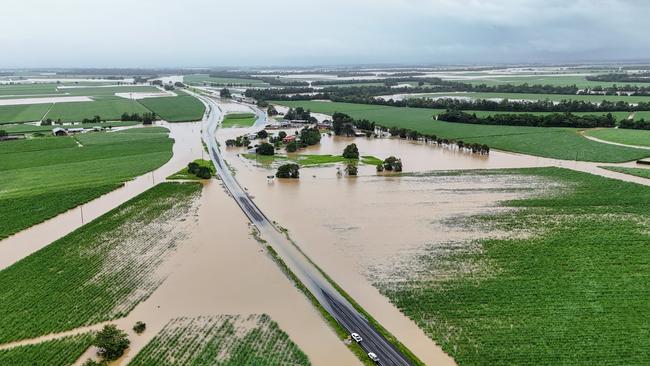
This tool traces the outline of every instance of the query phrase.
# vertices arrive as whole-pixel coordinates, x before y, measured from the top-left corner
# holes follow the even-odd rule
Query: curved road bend
[[[224,161],[216,141],[215,132],[224,116],[216,101],[210,98],[194,94],[198,98],[207,106],[206,113],[204,117],[203,138],[209,149],[210,156],[224,185],[250,220],[291,270],[313,295],[329,314],[349,333],[357,333],[364,339],[359,343],[366,353],[373,352],[378,356],[380,365],[389,365],[404,366],[411,365],[407,358],[376,330],[361,313],[356,310],[326,279],[316,267],[288,240],[284,237],[264,214],[242,188],[231,173]],[[259,126],[266,123],[266,116],[264,112],[256,110],[258,118],[254,126]]]

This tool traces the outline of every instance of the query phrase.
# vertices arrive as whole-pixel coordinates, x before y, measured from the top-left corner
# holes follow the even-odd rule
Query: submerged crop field
[[[50,137],[4,142],[0,144],[0,215],[3,219],[3,224],[0,228],[0,239],[57,215],[80,204],[87,202],[120,186],[123,182],[160,166],[172,157],[171,149],[173,142],[168,136],[168,129],[154,127],[110,133],[90,133],[72,137]]]
[[[21,346],[4,350],[0,350],[0,365],[23,366],[46,365],[66,366],[71,365],[90,347],[92,340],[92,333],[83,334],[47,341],[38,344]]]
[[[650,230],[650,187],[557,168],[532,168],[498,171],[449,172],[437,174],[504,175],[536,178],[561,185],[528,198],[504,202],[503,206],[510,209],[502,213],[457,219],[455,225],[465,225],[469,231],[478,226],[502,233],[493,238],[464,243],[439,243],[442,247],[431,246],[431,253],[416,257],[414,273],[401,274],[400,279],[375,284],[405,314],[413,320],[461,365],[550,364],[594,365],[645,365],[650,357],[650,303],[646,300],[650,287]]]
[[[388,127],[408,128],[427,134],[434,134],[439,137],[475,143],[487,144],[490,148],[558,159],[604,162],[623,162],[650,156],[650,151],[601,143],[590,140],[580,135],[576,129],[564,128],[482,125],[444,122],[432,118],[442,110],[421,108],[406,108],[346,103],[307,101],[280,101],[274,103],[295,108],[301,106],[314,112],[329,114],[336,112],[345,113],[356,119],[367,119]]]
[[[164,279],[165,275],[157,270],[186,235],[183,223],[195,215],[197,200],[202,186],[197,183],[162,183],[7,268],[0,272],[0,343],[29,338],[125,316],[137,304],[148,297]]]
[[[197,99],[189,95],[181,95],[173,97],[162,97],[141,99],[140,102],[143,106],[150,110],[163,119],[170,122],[180,122],[201,120],[205,111],[205,106]]]
[[[308,358],[289,338],[268,315],[235,316],[222,315],[218,316],[206,316],[195,318],[177,318],[169,322],[164,328],[129,364],[130,366],[185,365],[219,366],[260,365],[310,365]]]

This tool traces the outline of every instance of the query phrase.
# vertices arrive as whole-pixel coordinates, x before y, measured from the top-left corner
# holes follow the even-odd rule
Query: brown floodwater
[[[38,250],[107,212],[161,182],[168,176],[176,172],[186,166],[188,162],[201,157],[204,153],[200,139],[201,123],[172,123],[160,122],[156,124],[170,129],[170,136],[175,140],[173,148],[173,156],[169,161],[159,168],[125,183],[124,186],[83,205],[63,213],[49,220],[31,227],[0,241],[0,270]]]
[[[236,314],[269,314],[300,348],[307,354],[314,365],[356,365],[361,364],[338,338],[302,293],[298,291],[276,265],[261,244],[250,235],[251,231],[247,219],[233,200],[224,190],[218,181],[214,180],[204,186],[196,225],[187,241],[180,244],[176,254],[167,261],[162,271],[168,273],[167,279],[147,300],[139,304],[127,317],[113,322],[127,331],[132,342],[128,353],[114,365],[126,365],[164,326],[171,319],[182,316],[192,317],[203,315]],[[148,327],[142,335],[134,334],[131,329],[136,321],[144,321]],[[92,348],[78,361],[79,365],[96,351]]]
[[[476,175],[442,176],[403,176],[377,175],[374,166],[360,165],[359,177],[337,177],[337,167],[343,168],[342,164],[302,168],[300,180],[279,180],[269,183],[266,177],[275,172],[240,156],[244,148],[227,148],[225,154],[227,162],[236,172],[236,177],[270,219],[287,228],[301,249],[381,323],[427,364],[454,364],[452,360],[408,318],[399,311],[374,285],[394,281],[395,273],[408,273],[419,255],[430,253],[431,247],[442,244],[468,242],[476,238],[499,234],[457,224],[463,217],[500,211],[499,202],[536,193],[555,187],[554,183],[532,178],[505,175],[488,177]],[[637,178],[603,170],[597,167],[604,164],[563,161],[495,151],[485,156],[419,142],[387,138],[350,138],[323,135],[321,144],[300,151],[305,154],[331,154],[340,155],[346,145],[353,142],[357,144],[361,155],[370,155],[383,159],[391,155],[402,158],[405,172],[422,172],[440,170],[512,168],[558,166],[633,181]],[[246,133],[248,129],[223,129],[217,134],[223,147],[225,139]]]

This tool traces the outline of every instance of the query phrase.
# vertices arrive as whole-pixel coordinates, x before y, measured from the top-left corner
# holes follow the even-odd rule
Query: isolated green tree
[[[295,140],[290,142],[289,142],[286,147],[286,151],[290,153],[295,152],[298,150],[298,144]]]
[[[0,130],[0,138],[3,138],[8,136],[8,132],[5,130]]]
[[[145,331],[146,327],[146,325],[145,323],[141,321],[137,321],[134,326],[132,330],[138,334],[140,334]]]
[[[229,90],[230,89],[224,88],[220,90],[220,97],[223,98],[231,98],[231,94]]]
[[[278,136],[280,139],[284,139],[287,135],[288,134],[284,131],[280,131],[278,134]]]
[[[299,165],[294,163],[290,163],[282,165],[277,169],[276,176],[278,178],[299,178]]]
[[[256,153],[260,155],[272,156],[275,152],[275,149],[273,145],[268,143],[261,143],[256,149]]]
[[[261,130],[257,132],[257,137],[262,139],[266,139],[268,136],[268,132],[265,130]]]
[[[125,350],[129,347],[130,343],[126,333],[115,326],[116,325],[108,324],[96,336],[92,344],[100,349],[99,350],[98,354],[106,360],[112,361],[117,359],[123,355]]]
[[[347,145],[344,149],[342,156],[347,159],[359,159],[359,152],[358,148],[356,144],[352,143],[352,144]]]

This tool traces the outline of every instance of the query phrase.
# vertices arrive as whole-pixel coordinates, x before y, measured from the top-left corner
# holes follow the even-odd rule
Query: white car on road
[[[362,338],[359,334],[355,333],[351,333],[351,338],[355,340],[358,343],[362,341]]]
[[[378,356],[374,353],[369,351],[368,356],[372,361],[376,362],[380,361],[379,360]]]

